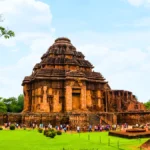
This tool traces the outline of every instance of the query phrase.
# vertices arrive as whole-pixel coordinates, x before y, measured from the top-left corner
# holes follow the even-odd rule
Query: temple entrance
[[[72,109],[75,110],[80,109],[80,93],[72,93]]]

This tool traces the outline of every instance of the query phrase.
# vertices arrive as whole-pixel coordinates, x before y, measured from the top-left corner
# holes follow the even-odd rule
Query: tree
[[[0,32],[0,37],[4,36],[4,38],[9,39],[10,37],[14,37],[15,35],[15,33],[11,30],[6,30],[4,27],[0,26],[0,28],[1,34]]]
[[[15,97],[11,97],[7,99],[5,99],[7,98],[3,99],[4,104],[7,106],[7,112],[16,112],[17,108],[17,99]]]
[[[5,104],[2,102],[0,102],[0,113],[4,113],[7,112],[7,108]]]
[[[5,104],[3,103],[3,99],[4,98],[0,97],[0,113],[4,113],[7,112],[7,108]]]
[[[4,36],[4,38],[9,39],[10,37],[14,37],[15,35],[15,33],[11,30],[9,30],[1,26],[0,27],[0,37]],[[4,21],[2,19],[2,15],[0,15],[0,22]]]
[[[146,109],[150,110],[150,100],[148,100],[148,101],[144,103],[144,104],[146,108]]]
[[[4,101],[2,102],[6,105],[7,111],[8,112],[21,112],[23,110],[24,102],[24,98],[23,94],[21,94],[17,97],[19,98],[11,97],[6,99],[5,97],[2,101]]]
[[[21,93],[18,97],[18,105],[17,103],[18,107],[18,112],[21,112],[23,110],[24,104],[24,95],[22,94]]]

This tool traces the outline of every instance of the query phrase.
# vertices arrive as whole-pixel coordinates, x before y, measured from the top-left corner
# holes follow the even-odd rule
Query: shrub
[[[4,130],[3,129],[0,125],[0,130]]]
[[[49,132],[48,135],[49,137],[54,138],[56,136],[56,132],[52,131],[53,132]]]
[[[13,124],[10,125],[10,130],[15,130],[15,125]]]
[[[46,136],[47,136],[47,134],[49,131],[48,130],[44,130],[43,134]]]
[[[50,137],[50,133],[52,132],[49,131],[47,132],[46,133],[46,137]]]
[[[62,135],[62,132],[58,130],[57,133],[57,135]]]
[[[53,129],[49,129],[50,132],[56,131]]]
[[[43,134],[47,137],[49,137],[54,138],[56,135],[56,131],[52,130],[44,130]]]
[[[43,132],[43,129],[42,128],[38,128],[38,132],[41,133]]]

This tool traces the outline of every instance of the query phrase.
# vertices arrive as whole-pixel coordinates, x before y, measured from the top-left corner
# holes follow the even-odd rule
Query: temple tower
[[[104,100],[103,93],[106,89],[111,90],[107,82],[100,73],[92,71],[93,65],[87,60],[85,60],[85,56],[74,47],[69,39],[64,37],[56,39],[54,43],[41,58],[41,62],[36,64],[33,69],[32,75],[25,77],[22,84],[23,86],[25,100],[24,101],[24,112],[58,112],[83,111],[90,111],[92,110],[103,111],[103,102]]]

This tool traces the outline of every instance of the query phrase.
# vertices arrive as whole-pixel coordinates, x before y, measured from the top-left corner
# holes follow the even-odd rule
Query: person
[[[19,124],[17,122],[16,124],[16,128],[18,128]]]
[[[62,124],[60,124],[60,131],[63,127]]]
[[[77,126],[77,131],[79,134],[80,130],[80,126]]]
[[[100,125],[98,123],[98,131],[100,131]]]
[[[118,125],[114,124],[114,130],[116,130],[117,126]]]
[[[32,126],[33,129],[35,129],[35,123],[33,123]]]
[[[66,132],[67,128],[65,126],[64,128],[64,132]]]
[[[58,126],[56,124],[55,129],[58,130]]]
[[[89,132],[93,131],[92,130],[92,125],[89,125]]]
[[[69,125],[67,123],[66,128],[68,132],[69,129]]]
[[[95,125],[94,128],[95,131],[98,131],[98,126]]]
[[[51,124],[49,122],[48,127],[50,130],[51,128]]]

